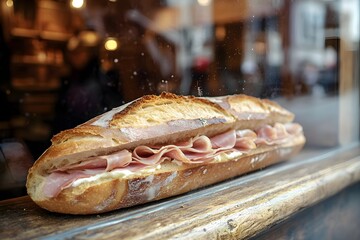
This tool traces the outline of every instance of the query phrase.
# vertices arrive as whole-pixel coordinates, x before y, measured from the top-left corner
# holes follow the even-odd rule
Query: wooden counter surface
[[[157,202],[104,214],[85,216],[74,216],[50,213],[37,207],[28,197],[7,200],[0,202],[0,239],[102,239],[106,238],[127,239],[235,239],[251,237],[302,210],[334,195],[352,184],[360,181],[360,146],[356,145],[345,149],[333,151],[314,158],[285,162],[254,173],[180,196]]]

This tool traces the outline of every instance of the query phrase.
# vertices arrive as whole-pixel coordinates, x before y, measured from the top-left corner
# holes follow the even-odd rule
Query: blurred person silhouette
[[[68,62],[70,69],[69,74],[61,79],[61,86],[58,97],[58,101],[56,107],[56,116],[53,131],[56,133],[62,130],[72,128],[108,110],[113,107],[120,105],[122,101],[121,95],[118,91],[116,81],[113,74],[105,74],[101,69],[99,54],[99,49],[100,39],[97,33],[91,30],[84,30],[70,38],[67,46],[68,54]]]

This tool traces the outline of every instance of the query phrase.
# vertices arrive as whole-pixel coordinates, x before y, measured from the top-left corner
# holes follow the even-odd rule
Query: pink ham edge
[[[111,154],[106,156],[107,164],[105,171],[110,171],[117,168],[123,168],[129,165],[132,161],[132,154],[130,151],[126,150],[122,150],[122,151]]]
[[[52,173],[48,176],[43,189],[45,197],[54,197],[58,195],[61,190],[69,186],[78,179],[82,178],[86,178],[96,174],[101,173],[112,170],[118,168],[122,168],[126,167],[131,163],[132,159],[131,153],[127,149],[119,152],[105,156],[97,157],[92,158],[92,160],[83,162],[79,164],[60,169]]]
[[[98,173],[94,171],[85,173],[87,172],[77,170],[73,170],[71,173],[61,172],[54,172],[47,176],[43,190],[45,197],[51,198],[57,196],[61,191],[69,186],[76,180],[82,178],[90,177],[91,176]]]
[[[291,135],[296,135],[301,133],[302,131],[303,133],[303,129],[301,125],[297,123],[288,123],[286,124],[285,125],[286,131]]]
[[[257,134],[253,131],[249,129],[245,129],[241,130],[237,130],[236,133],[237,140],[235,145],[236,149],[242,150],[243,151],[253,149],[257,148],[256,147],[255,141],[257,138]]]
[[[201,158],[213,152],[212,146],[211,142],[209,138],[205,136],[199,136],[189,139],[189,141],[174,145],[170,145],[164,146],[158,149],[154,149],[146,146],[140,146],[134,149],[133,154],[133,160],[148,165],[155,165],[160,163],[168,159],[176,159],[182,162],[187,163],[192,163],[192,158]]]
[[[134,149],[133,156],[134,154],[134,160],[142,163],[148,165],[155,165],[160,163],[168,159],[175,159],[184,163],[202,163],[210,160],[214,157],[216,153],[222,150],[227,150],[231,149],[235,146],[236,142],[236,135],[234,130],[232,130],[216,136],[210,139],[205,136],[198,136],[189,140],[187,144],[182,143],[177,145],[170,145],[164,146],[159,149],[153,149],[149,147],[144,146],[140,146]]]
[[[268,125],[264,126],[261,128],[257,130],[258,137],[255,141],[256,144],[259,145],[263,144],[268,145],[272,145],[284,143],[290,138],[299,134],[302,132],[302,128],[299,124],[295,123],[290,123],[284,124],[276,123],[273,127]]]
[[[232,148],[235,146],[237,139],[236,132],[235,130],[231,130],[226,132],[215,136],[210,139],[211,140],[212,148],[219,149],[217,148],[223,149],[227,149]]]
[[[243,137],[249,138],[255,140],[257,138],[257,134],[252,130],[248,129],[244,129],[242,130],[237,130],[236,133],[236,137],[239,138],[245,138]]]
[[[101,169],[102,168],[106,169],[106,171],[110,171],[116,168],[119,168],[128,166],[132,161],[132,153],[127,150],[122,150],[122,151],[114,153],[109,155],[96,157],[92,157],[80,163],[68,166],[53,170],[52,172],[57,172],[61,171],[63,172],[71,170],[97,169]]]

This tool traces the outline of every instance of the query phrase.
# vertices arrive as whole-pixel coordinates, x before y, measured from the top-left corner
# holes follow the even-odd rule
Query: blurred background
[[[109,0],[0,0],[0,189],[3,198],[24,194],[24,183],[27,169],[50,144],[51,137],[59,131],[73,127],[95,116],[146,94],[156,94],[166,91],[187,95],[212,96],[243,93],[257,97],[273,99],[296,114],[296,121],[303,125],[307,143],[301,159],[347,145],[359,141],[359,0],[290,0],[151,0],[147,1]]]

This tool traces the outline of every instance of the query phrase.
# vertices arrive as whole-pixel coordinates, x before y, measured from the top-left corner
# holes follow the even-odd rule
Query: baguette
[[[63,131],[53,137],[51,146],[42,154],[29,171],[26,185],[29,196],[41,207],[54,212],[73,214],[96,214],[174,196],[268,166],[290,158],[301,150],[305,142],[301,126],[293,122],[295,116],[274,102],[244,95],[240,95],[206,98],[198,98],[190,96],[180,96],[169,93],[163,93],[158,96],[152,95],[142,97],[134,101],[114,109],[72,129]],[[120,155],[130,160],[119,167],[111,168],[112,162],[119,164]],[[236,146],[227,143],[236,136]],[[192,146],[193,151],[189,156],[187,145]],[[105,161],[107,165],[95,165]],[[71,174],[78,174],[76,178],[70,177]]]

